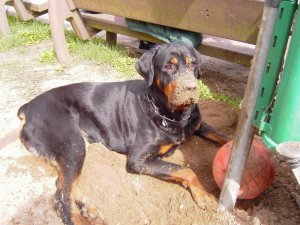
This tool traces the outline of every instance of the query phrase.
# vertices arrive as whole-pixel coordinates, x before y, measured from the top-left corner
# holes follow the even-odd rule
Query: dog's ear
[[[153,82],[154,76],[154,68],[153,64],[154,58],[156,54],[158,48],[154,48],[149,51],[145,52],[139,59],[136,64],[136,69],[139,74],[146,80],[149,86],[151,86]]]

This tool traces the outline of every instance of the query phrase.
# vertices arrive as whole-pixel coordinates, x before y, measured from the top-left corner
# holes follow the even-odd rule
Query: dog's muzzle
[[[200,91],[199,86],[197,82],[197,80],[194,76],[193,73],[190,72],[176,77],[175,80],[176,85],[174,89],[173,95],[171,96],[169,100],[171,105],[178,107],[181,106],[189,106],[189,105],[197,103],[199,99]]]

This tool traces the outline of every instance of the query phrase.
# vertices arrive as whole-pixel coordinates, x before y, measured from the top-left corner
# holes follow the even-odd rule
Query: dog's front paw
[[[202,209],[214,210],[217,209],[217,201],[216,197],[202,190],[198,190],[193,190],[192,192],[192,196],[197,205]]]
[[[103,218],[102,214],[96,207],[88,205],[87,202],[76,201],[76,203],[81,212],[81,214],[90,225],[107,225],[107,224]]]

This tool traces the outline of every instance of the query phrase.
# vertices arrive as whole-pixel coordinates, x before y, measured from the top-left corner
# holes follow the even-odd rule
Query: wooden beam
[[[225,1],[221,0],[167,0],[163,1],[157,0],[110,0],[108,4],[108,0],[73,0],[76,7],[82,9],[138,20],[167,26],[206,34],[238,41],[255,44],[263,10],[263,1],[251,1],[229,0]]]
[[[134,31],[128,28],[124,18],[116,16],[105,14],[98,14],[82,13],[82,17],[86,25],[93,28],[100,30],[105,30],[111,32],[133,37],[143,40],[161,44],[163,41],[147,34]],[[237,63],[244,65],[249,66],[253,56],[254,51],[250,52],[245,51],[243,52],[237,49],[238,48],[233,49],[230,45],[225,46],[220,44],[216,46],[207,40],[211,38],[206,35],[200,47],[199,45],[198,51],[202,54]],[[224,39],[217,38],[213,37],[216,42],[224,42]]]
[[[31,11],[38,12],[44,12],[48,10],[48,1],[46,0],[40,1],[39,3],[35,2],[33,2],[26,0],[28,1],[24,0],[26,1],[23,1],[26,8]]]

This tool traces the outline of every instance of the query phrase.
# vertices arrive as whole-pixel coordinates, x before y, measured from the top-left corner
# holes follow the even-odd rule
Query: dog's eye
[[[170,71],[174,69],[175,67],[175,65],[171,64],[166,64],[164,67],[165,70]]]
[[[190,65],[191,65],[192,68],[196,67],[196,62],[192,61]]]

